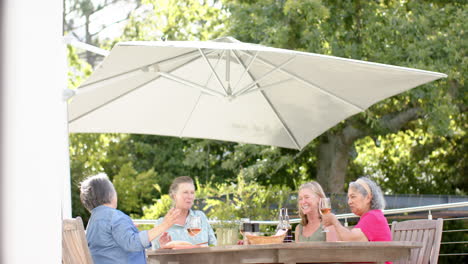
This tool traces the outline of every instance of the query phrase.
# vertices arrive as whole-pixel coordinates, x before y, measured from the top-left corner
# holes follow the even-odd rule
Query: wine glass
[[[198,216],[190,216],[189,220],[186,227],[189,235],[191,236],[195,236],[201,232],[201,218]]]
[[[330,198],[320,198],[319,207],[321,214],[327,214],[331,212],[331,202]],[[323,231],[321,232],[328,232],[329,230],[327,228],[323,227]]]

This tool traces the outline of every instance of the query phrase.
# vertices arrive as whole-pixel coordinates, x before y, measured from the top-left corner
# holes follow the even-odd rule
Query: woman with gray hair
[[[163,246],[168,241],[167,237],[171,238],[172,241],[177,242],[185,241],[194,244],[200,244],[217,245],[217,240],[213,230],[205,214],[199,210],[192,210],[195,198],[195,186],[192,178],[187,176],[181,176],[174,179],[169,190],[169,194],[173,202],[174,207],[181,211],[175,222],[161,238],[152,241],[153,249],[156,249]],[[194,231],[186,229],[193,218],[199,220],[200,230]],[[160,218],[156,223],[160,223],[164,219]]]
[[[322,216],[323,221],[326,226],[334,226],[336,230],[339,240],[346,241],[392,241],[391,232],[387,221],[382,212],[385,206],[385,201],[381,190],[375,182],[366,177],[362,177],[354,182],[351,182],[348,189],[348,204],[352,212],[360,217],[358,224],[351,229],[351,230],[341,225],[334,214],[330,213]]]
[[[98,175],[89,177],[82,182],[80,186],[80,199],[85,208],[91,212],[91,216],[87,225],[86,236],[94,264],[114,264],[118,263],[127,264],[142,264],[146,263],[145,248],[149,248],[151,245],[150,241],[162,234],[174,224],[180,212],[179,210],[173,209],[168,212],[161,224],[152,229],[139,232],[128,215],[116,209],[117,207],[117,194],[113,185],[105,174]]]

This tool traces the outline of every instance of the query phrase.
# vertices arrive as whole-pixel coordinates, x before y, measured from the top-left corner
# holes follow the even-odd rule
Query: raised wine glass
[[[331,212],[331,202],[330,198],[320,198],[319,207],[321,214],[327,214]],[[321,232],[328,232],[329,230],[327,228],[323,227],[323,231]]]
[[[195,236],[201,232],[201,218],[198,216],[190,216],[189,220],[187,224],[187,230],[189,235],[191,236]]]

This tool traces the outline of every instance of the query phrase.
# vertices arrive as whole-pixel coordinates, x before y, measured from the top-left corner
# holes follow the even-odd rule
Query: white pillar
[[[69,172],[68,162],[66,121],[64,111],[65,103],[62,99],[62,92],[66,85],[66,55],[62,39],[62,0],[33,1],[27,0],[2,0],[0,4],[0,168],[0,232],[1,236],[0,251],[0,262],[9,264],[24,263],[61,263],[61,231],[63,180]]]
[[[72,208],[71,185],[71,173],[70,169],[69,148],[69,143],[68,120],[68,106],[65,100],[67,99],[63,99],[62,119],[59,126],[66,124],[65,131],[63,127],[59,127],[63,133],[63,139],[67,142],[61,142],[62,147],[64,145],[62,158],[65,157],[62,168],[63,172],[61,175],[62,179],[62,184],[61,188],[62,192],[62,203],[61,205],[62,219],[67,219],[72,218]],[[64,49],[66,49],[66,44],[64,44]]]

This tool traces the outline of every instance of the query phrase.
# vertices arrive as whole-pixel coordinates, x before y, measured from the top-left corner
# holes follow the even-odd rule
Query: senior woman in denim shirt
[[[152,240],[153,248],[154,250],[165,244],[168,240],[172,239],[172,241],[186,241],[195,244],[206,243],[209,245],[217,245],[217,240],[213,230],[209,223],[205,214],[201,211],[191,209],[193,205],[195,197],[195,188],[193,180],[187,176],[182,176],[174,179],[170,187],[169,194],[173,201],[176,209],[180,210],[180,213],[177,218],[174,225],[172,225],[166,233],[158,239]],[[195,235],[188,232],[186,228],[189,220],[194,216],[200,217],[201,223],[201,232]],[[164,222],[163,218],[157,219],[157,224]]]
[[[145,248],[149,248],[151,245],[150,241],[159,236],[174,224],[180,212],[178,209],[171,209],[158,226],[146,231],[139,232],[128,215],[116,209],[117,207],[117,194],[112,183],[103,173],[86,179],[81,183],[80,190],[80,199],[85,208],[91,212],[91,216],[87,225],[86,236],[94,264],[142,264],[146,263]]]

